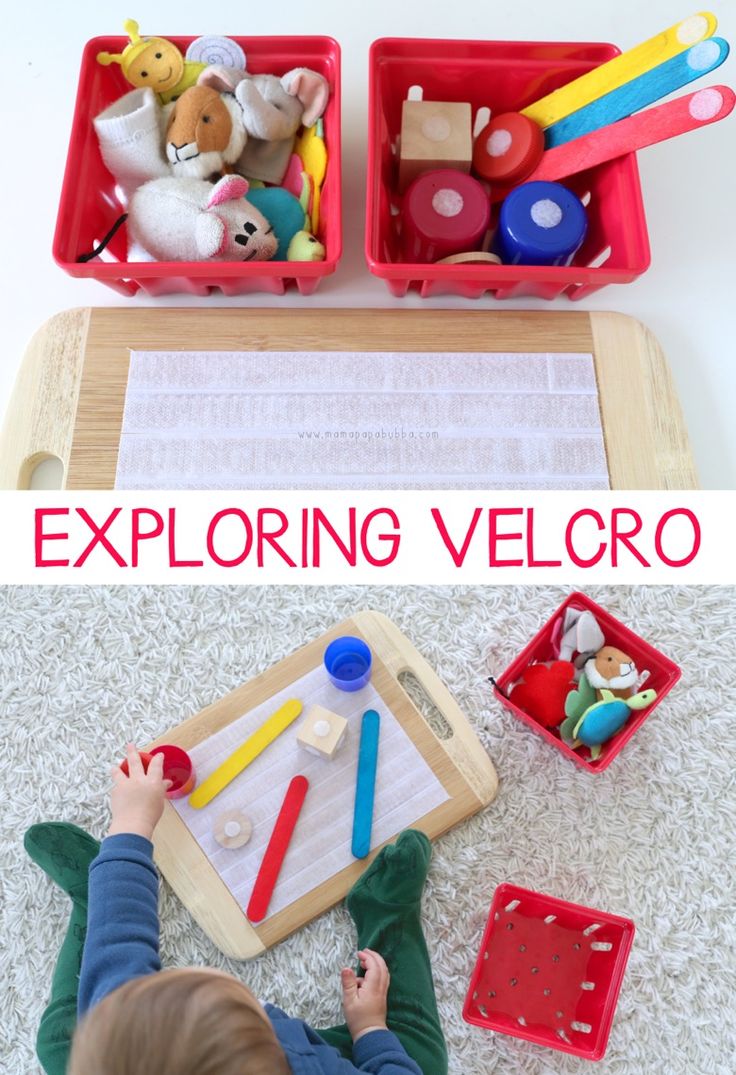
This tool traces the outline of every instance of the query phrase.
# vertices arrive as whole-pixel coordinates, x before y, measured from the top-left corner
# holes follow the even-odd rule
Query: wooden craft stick
[[[301,714],[303,706],[300,700],[290,699],[270,717],[229,757],[206,779],[196,788],[189,798],[189,805],[197,809],[204,807],[217,795],[257,757]]]
[[[736,94],[727,86],[713,86],[644,111],[558,147],[546,151],[534,172],[527,177],[527,182],[540,180],[557,181],[589,169],[620,156],[666,140],[703,126],[722,120],[730,114],[736,102]]]
[[[261,922],[266,914],[291,840],[309,787],[308,779],[301,774],[293,778],[289,785],[257,875],[246,913],[249,920],[253,922]]]
[[[712,36],[717,28],[716,16],[706,12],[693,15],[648,40],[595,68],[524,109],[523,114],[536,121],[541,127],[546,128],[644,73],[649,71],[695,44]]]
[[[577,111],[549,127],[545,132],[545,143],[547,150],[614,123],[635,113],[718,68],[729,55],[729,45],[723,38],[714,37],[699,43]]]
[[[370,849],[380,726],[380,715],[374,710],[368,710],[363,715],[362,720],[356,784],[352,840],[352,854],[359,859],[367,856]]]

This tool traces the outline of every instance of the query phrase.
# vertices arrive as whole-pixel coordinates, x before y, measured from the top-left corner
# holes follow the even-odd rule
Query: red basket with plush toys
[[[573,593],[567,598],[502,675],[494,680],[494,691],[500,702],[520,719],[582,767],[597,773],[607,768],[681,677],[679,666],[582,593]]]
[[[127,296],[142,291],[155,296],[179,292],[206,296],[216,287],[229,296],[259,291],[281,294],[291,284],[307,295],[337,266],[341,253],[340,48],[330,37],[172,38],[141,36],[132,19],[124,26],[130,37],[99,37],[88,42],[83,53],[73,123],[53,245],[54,260],[71,276],[95,278]]]

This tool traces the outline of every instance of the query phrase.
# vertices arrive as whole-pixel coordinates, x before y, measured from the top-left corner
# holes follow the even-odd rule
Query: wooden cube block
[[[416,177],[424,172],[440,168],[455,168],[466,173],[470,172],[473,151],[471,107],[469,103],[404,100],[402,107],[402,120],[400,144],[399,189],[402,194]]]
[[[297,741],[304,749],[313,754],[332,759],[343,742],[347,729],[348,721],[342,717],[318,705],[311,705],[308,710],[305,718],[301,724],[297,736]]]

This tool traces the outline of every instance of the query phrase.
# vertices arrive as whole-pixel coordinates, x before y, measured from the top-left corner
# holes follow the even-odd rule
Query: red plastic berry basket
[[[402,202],[397,192],[397,151],[401,125],[401,107],[411,87],[420,86],[424,100],[470,101],[475,125],[479,109],[490,109],[494,114],[518,110],[620,53],[614,45],[599,43],[512,42],[389,38],[375,41],[370,49],[369,76],[369,129],[367,179],[366,256],[371,273],[384,279],[392,293],[400,298],[410,289],[418,289],[422,297],[448,293],[476,299],[489,290],[499,299],[529,296],[550,300],[565,294],[571,299],[580,299],[611,283],[628,283],[643,273],[650,264],[649,242],[636,158],[633,153],[564,181],[584,201],[588,201],[588,235],[571,266],[467,265],[407,264],[400,261],[398,221]]]
[[[584,768],[594,772],[605,770],[679,680],[682,671],[675,663],[582,593],[575,592],[566,599],[506,670],[495,680],[494,691],[499,701],[517,717]],[[658,694],[653,704],[644,710],[634,711],[620,731],[604,744],[602,752],[597,760],[592,760],[587,746],[574,750],[561,740],[557,728],[545,728],[529,714],[510,701],[508,694],[515,683],[522,678],[524,671],[532,662],[554,661],[553,639],[557,624],[568,607],[589,610],[594,614],[608,644],[627,652],[633,659],[640,671],[647,669],[650,673],[643,689],[653,688]]]
[[[635,929],[633,921],[505,883],[496,888],[478,956],[463,1009],[463,1018],[469,1023],[592,1060],[599,1060],[604,1056]]]
[[[334,273],[341,255],[340,47],[331,37],[233,37],[246,53],[249,72],[282,74],[294,67],[305,66],[322,73],[330,85],[330,98],[323,120],[329,162],[322,191],[318,238],[325,244],[326,256],[323,262],[128,262],[126,227],[121,227],[101,256],[85,263],[78,262],[76,257],[95,248],[123,211],[112,177],[102,160],[92,119],[131,88],[117,65],[102,67],[95,59],[100,50],[119,54],[128,42],[126,37],[112,36],[90,39],[83,52],[75,110],[53,244],[53,258],[69,275],[96,279],[128,297],[141,290],[154,296],[181,292],[205,297],[216,287],[229,296],[261,291],[282,295],[289,285],[295,285],[302,294],[311,294],[324,276]],[[183,53],[194,38],[169,36]]]

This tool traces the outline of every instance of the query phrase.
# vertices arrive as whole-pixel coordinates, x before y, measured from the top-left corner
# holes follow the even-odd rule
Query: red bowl
[[[596,772],[605,770],[666,696],[682,675],[680,668],[671,660],[582,593],[575,592],[566,599],[519,655],[495,681],[494,692],[499,701],[517,717],[583,768]],[[543,727],[529,714],[510,701],[508,695],[515,682],[522,678],[524,670],[532,663],[554,660],[553,638],[556,624],[567,608],[572,607],[593,611],[607,642],[632,656],[640,671],[648,668],[650,675],[642,689],[654,689],[658,694],[652,705],[641,711],[634,711],[622,729],[605,744],[599,759],[592,761],[587,746],[574,750],[561,740],[558,729]]]
[[[72,276],[94,278],[129,297],[140,291],[155,296],[180,292],[202,296],[217,288],[229,296],[261,291],[281,295],[293,283],[302,294],[311,294],[324,276],[335,272],[342,249],[341,206],[340,46],[333,38],[317,36],[245,37],[232,35],[245,52],[250,72],[282,74],[294,67],[305,66],[322,74],[331,86],[329,102],[323,118],[328,165],[321,197],[321,219],[318,236],[327,251],[323,262],[128,262],[126,227],[120,228],[100,258],[79,263],[78,256],[94,248],[124,210],[112,176],[103,164],[92,119],[131,88],[118,65],[104,67],[95,60],[99,50],[119,54],[128,43],[128,37],[102,36],[87,42],[82,57],[74,115],[53,243],[53,256],[59,266]],[[193,37],[164,35],[184,53]]]
[[[579,301],[609,283],[630,283],[650,266],[650,249],[636,155],[630,154],[564,181],[584,202],[589,194],[587,235],[571,266],[468,265],[412,264],[402,261],[398,223],[401,214],[396,150],[400,134],[402,104],[412,86],[420,86],[424,100],[470,102],[475,123],[479,109],[491,109],[493,113],[515,112],[619,54],[619,48],[607,43],[456,40],[385,38],[372,43],[369,60],[369,115],[365,252],[370,272],[385,280],[393,295],[402,296],[410,289],[418,289],[423,298],[448,293],[476,299],[489,290],[497,299],[530,296],[551,300],[563,295]],[[596,264],[610,250],[604,263]]]
[[[505,883],[496,888],[478,956],[463,1009],[463,1018],[469,1023],[592,1060],[599,1060],[604,1056],[616,1006],[635,931],[634,921]]]

